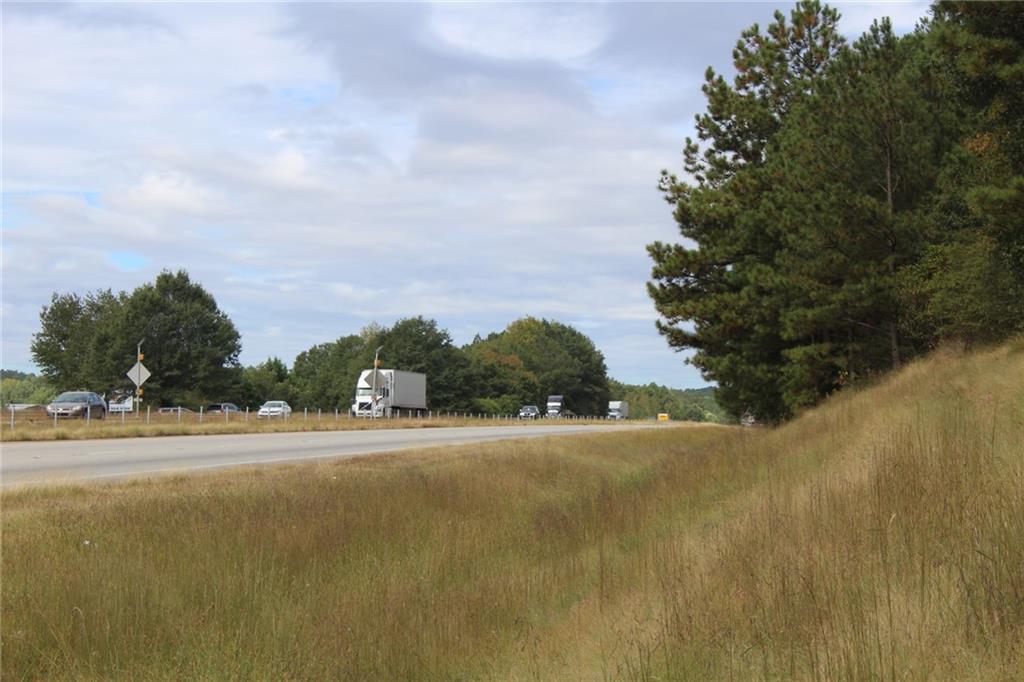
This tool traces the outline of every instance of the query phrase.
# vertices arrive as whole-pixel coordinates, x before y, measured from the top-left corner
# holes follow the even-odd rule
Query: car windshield
[[[284,405],[283,401],[271,401],[264,404],[264,407],[271,408],[280,408]]]
[[[59,395],[53,402],[56,403],[81,403],[88,402],[89,398],[89,394],[84,392],[67,392]]]

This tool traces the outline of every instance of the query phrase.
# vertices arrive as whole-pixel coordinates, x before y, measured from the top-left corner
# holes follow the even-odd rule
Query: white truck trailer
[[[388,417],[398,414],[398,411],[416,413],[426,410],[426,374],[392,369],[369,369],[361,372],[357,384],[355,398],[350,411],[355,417]]]
[[[629,403],[626,401],[609,401],[608,406],[608,411],[607,415],[609,419],[627,419],[629,415]]]

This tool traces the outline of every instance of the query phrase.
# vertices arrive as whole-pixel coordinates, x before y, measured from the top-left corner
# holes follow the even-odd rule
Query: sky
[[[653,241],[679,241],[671,210],[657,190],[660,169],[680,170],[682,145],[704,103],[700,88],[707,66],[729,75],[732,46],[745,27],[768,24],[776,7],[788,13],[792,3],[394,3],[5,3],[2,7],[2,291],[2,367],[36,372],[29,345],[52,293],[132,290],[165,270],[184,269],[214,297],[242,334],[241,363],[251,366],[275,355],[290,365],[299,352],[364,328],[418,315],[437,320],[459,346],[529,315],[570,324],[593,339],[616,380],[688,388],[709,383],[657,334],[657,314],[645,290],[652,264],[644,247]],[[880,16],[891,16],[898,31],[911,31],[929,3],[838,3],[842,32],[852,40]]]

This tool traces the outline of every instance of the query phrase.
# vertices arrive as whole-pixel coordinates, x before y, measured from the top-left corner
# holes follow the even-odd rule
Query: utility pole
[[[141,377],[143,355],[141,351],[141,347],[144,339],[138,342],[137,347],[137,361],[136,366],[137,370],[137,374],[135,382],[137,387],[136,392],[135,405],[137,409],[136,412],[136,417],[140,417],[141,413],[142,395],[143,391],[141,387],[142,382]]]
[[[371,396],[372,400],[371,405],[371,418],[376,420],[376,406],[378,401],[377,390],[377,379],[379,364],[379,354],[383,347],[382,345],[376,349],[373,367]]]

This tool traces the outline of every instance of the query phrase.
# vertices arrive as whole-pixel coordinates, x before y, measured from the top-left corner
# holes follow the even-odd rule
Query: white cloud
[[[601,5],[519,4],[486,5],[467,3],[438,3],[433,6],[429,24],[430,28],[451,45],[496,59],[570,61],[584,56],[600,45],[607,32],[607,21]]]
[[[208,211],[212,206],[213,201],[212,192],[184,173],[176,171],[163,171],[146,174],[139,182],[122,193],[111,198],[113,207],[125,213],[150,214],[155,212],[177,214],[198,214]]]

